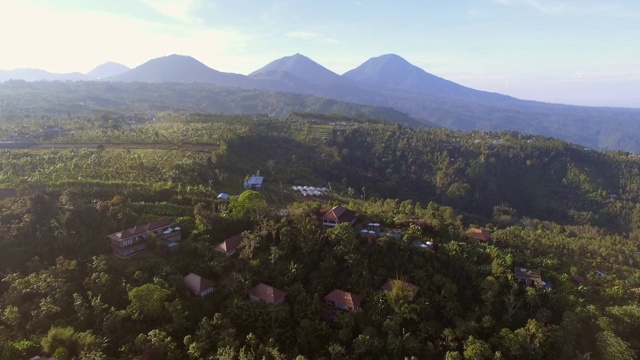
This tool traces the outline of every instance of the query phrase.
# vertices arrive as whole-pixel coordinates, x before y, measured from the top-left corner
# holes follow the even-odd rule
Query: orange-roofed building
[[[476,228],[468,229],[465,233],[466,236],[475,240],[482,243],[487,243],[491,241],[492,237],[491,233],[488,232],[484,230]]]

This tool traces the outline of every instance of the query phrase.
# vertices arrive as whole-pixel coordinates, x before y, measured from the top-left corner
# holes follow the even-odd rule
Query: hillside
[[[160,112],[166,111],[211,112],[230,114],[266,114],[277,117],[285,117],[294,112],[305,112],[350,115],[360,115],[404,124],[434,126],[434,124],[426,124],[394,109],[346,102],[304,94],[266,90],[253,90],[221,87],[211,84],[187,83],[145,83],[87,82],[65,83],[12,81],[0,84],[0,119],[20,119],[26,117],[39,117],[44,116],[52,118],[80,117],[106,113],[133,111]]]
[[[36,357],[111,359],[347,359],[351,358],[526,359],[574,360],[586,353],[589,359],[633,359],[638,352],[640,265],[639,159],[619,152],[586,151],[558,140],[515,133],[466,133],[440,129],[417,129],[365,119],[317,114],[293,114],[283,121],[267,117],[206,114],[163,114],[131,126],[131,114],[112,113],[85,119],[58,119],[65,131],[57,137],[38,140],[46,144],[65,143],[69,148],[0,149],[0,180],[16,190],[0,199],[0,264],[0,360]],[[354,222],[322,227],[320,217],[337,204],[358,212]],[[3,122],[2,133],[47,126],[50,119]],[[262,191],[241,191],[248,174],[264,176]],[[294,186],[327,187],[325,195],[302,195]],[[492,236],[490,242],[478,241],[468,235],[472,228]],[[110,145],[106,146],[85,146],[97,138]],[[231,195],[229,199],[215,199],[221,191]]]
[[[396,54],[389,54],[373,58],[340,76],[301,54],[297,54],[276,60],[247,76],[217,71],[189,56],[172,55],[150,60],[134,69],[105,79],[111,82],[206,84],[245,89],[249,91],[278,91],[317,96],[341,101],[396,109],[429,126],[434,124],[452,129],[493,131],[509,130],[554,137],[592,148],[630,151],[635,152],[640,151],[640,109],[580,107],[521,100],[504,95],[471,89],[431,74],[411,64]],[[170,100],[172,107],[195,109],[203,107],[191,105],[192,100],[185,97],[184,102]],[[292,109],[280,109],[269,113],[287,113]],[[34,76],[27,79],[52,78],[42,75]],[[78,74],[75,79],[85,79],[86,75]],[[109,97],[114,94],[101,94],[100,97]],[[228,93],[237,93],[235,88]],[[247,113],[256,113],[254,108]],[[157,97],[154,101],[164,102]]]

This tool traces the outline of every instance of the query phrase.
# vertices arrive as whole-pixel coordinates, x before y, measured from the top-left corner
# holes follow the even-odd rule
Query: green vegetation
[[[36,355],[53,355],[60,359],[341,359],[345,358],[546,359],[634,359],[640,352],[640,251],[640,160],[620,152],[597,152],[552,139],[513,133],[455,132],[442,129],[415,129],[370,119],[295,112],[285,119],[197,114],[162,113],[140,125],[126,126],[121,115],[55,122],[65,131],[57,137],[41,138],[33,148],[0,150],[0,184],[17,192],[0,201],[0,359],[26,358]],[[168,255],[153,251],[126,261],[109,254],[106,235],[166,217],[183,229],[179,251]],[[361,213],[354,228],[343,223],[329,230],[320,228],[317,214],[339,203]],[[336,288],[364,297],[361,309],[341,313],[323,302],[323,297]],[[251,301],[246,292],[261,282],[287,292],[285,304],[274,305]],[[183,277],[192,272],[217,282],[214,292],[203,298],[191,295],[183,284]],[[547,287],[518,285],[513,271],[516,266],[540,270]],[[213,246],[237,233],[243,233],[243,248],[230,258],[216,252]],[[327,186],[331,196],[306,198],[291,189],[292,185]],[[3,123],[2,134],[51,124],[32,120]],[[493,233],[492,244],[479,243],[463,235],[473,225]],[[247,175],[265,176],[263,192],[240,192]],[[379,288],[390,279],[400,279],[420,287],[416,295],[396,285],[388,294]],[[357,233],[370,222],[379,222],[386,235],[370,239]],[[430,251],[413,245],[415,239],[434,243]],[[221,191],[233,195],[229,201],[215,199]],[[126,148],[135,144],[154,144],[147,148]],[[52,144],[66,144],[68,148],[47,149]]]
[[[155,113],[175,110],[193,112],[212,112],[228,114],[267,114],[277,117],[285,117],[292,112],[309,112],[331,114],[363,115],[395,122],[422,125],[430,124],[429,122],[416,120],[404,113],[388,107],[365,105],[303,94],[267,90],[230,88],[211,84],[145,83],[71,82],[43,82],[7,81],[0,84],[0,112],[2,118],[11,120],[29,117],[54,119],[84,117],[103,114],[115,115],[132,111]]]

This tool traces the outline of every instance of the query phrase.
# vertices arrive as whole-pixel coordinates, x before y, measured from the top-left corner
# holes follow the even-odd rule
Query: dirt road
[[[151,149],[174,150],[191,151],[208,152],[215,151],[220,146],[217,144],[181,144],[159,143],[130,143],[122,144],[106,143],[102,144],[94,143],[64,143],[60,144],[38,144],[27,148],[30,149],[59,149],[82,148],[96,148],[100,145],[103,145],[105,149]]]

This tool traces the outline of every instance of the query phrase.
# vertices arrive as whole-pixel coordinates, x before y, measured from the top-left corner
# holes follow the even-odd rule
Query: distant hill
[[[172,55],[150,60],[134,69],[105,79],[112,82],[168,83],[201,83],[257,91],[276,91],[312,95],[347,103],[363,104],[380,108],[393,108],[431,127],[434,123],[447,128],[462,130],[510,130],[553,137],[598,149],[612,149],[640,152],[640,109],[580,107],[521,100],[505,95],[471,89],[429,73],[393,53],[372,58],[340,76],[300,53],[273,61],[248,76],[217,71],[189,56]],[[0,73],[0,79],[49,80],[87,80],[87,76],[80,74],[62,74],[54,75],[41,71],[36,74],[8,77],[6,73]],[[277,113],[288,113],[291,109],[284,106]],[[191,107],[178,103],[173,104],[180,108]]]
[[[236,86],[246,83],[246,77],[242,75],[236,74],[224,73],[210,68],[201,62],[190,56],[176,55],[171,55],[150,60],[139,66],[131,70],[121,74],[107,78],[108,81],[129,82],[140,82],[159,83],[168,82],[191,83],[211,83],[220,84],[228,86]]]
[[[85,75],[78,72],[66,73],[51,73],[45,70],[24,68],[25,69],[4,70],[0,70],[0,82],[11,80],[38,81],[76,81],[87,80],[90,78]]]
[[[502,97],[506,99],[510,97],[471,89],[428,73],[422,69],[411,64],[400,56],[393,54],[388,54],[377,57],[371,58],[356,68],[344,73],[342,77],[370,89],[384,92],[390,90],[443,97],[451,97],[475,99]]]
[[[249,77],[264,79],[279,79],[283,77],[283,74],[289,73],[311,84],[322,84],[339,83],[344,80],[337,74],[322,66],[304,55],[298,54],[285,57],[278,59],[251,73]]]
[[[229,88],[212,84],[194,83],[133,83],[97,81],[67,82],[40,82],[8,81],[0,85],[0,119],[9,119],[46,116],[51,118],[74,116],[72,117],[94,116],[111,112],[141,111],[150,112],[176,111],[183,112],[199,112],[233,114],[265,114],[277,117],[286,117],[293,113],[308,113],[346,115],[367,118],[372,118],[416,126],[436,127],[434,124],[415,119],[402,112],[390,108],[352,103],[305,94],[254,89]]]
[[[117,63],[113,62],[107,62],[96,67],[86,74],[86,75],[92,79],[102,79],[114,76],[119,75],[128,71],[132,69],[122,64]]]

